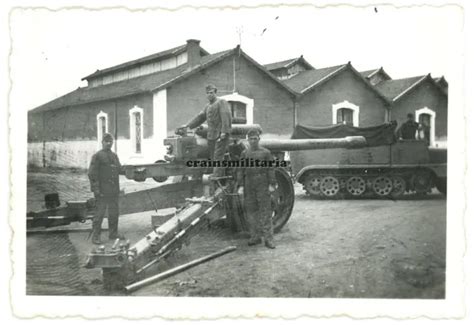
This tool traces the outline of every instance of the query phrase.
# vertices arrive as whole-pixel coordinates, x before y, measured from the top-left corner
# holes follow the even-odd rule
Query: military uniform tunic
[[[224,155],[227,149],[229,141],[229,135],[231,131],[231,112],[228,103],[224,99],[216,98],[216,100],[212,103],[207,104],[204,110],[199,113],[192,121],[188,123],[188,128],[194,128],[200,125],[206,120],[208,124],[207,140],[208,138],[208,155],[211,160],[220,161],[224,160]],[[213,172],[218,176],[223,176],[223,169],[216,167]],[[219,139],[221,133],[228,135],[223,139]]]
[[[402,124],[402,125],[399,130],[399,135],[400,135],[402,139],[416,139],[416,133],[419,128],[419,123],[418,123],[414,121],[407,121]]]
[[[264,237],[266,241],[273,241],[273,227],[271,201],[271,195],[268,189],[270,184],[276,186],[276,181],[274,168],[266,167],[248,167],[239,169],[237,175],[237,181],[239,186],[244,186],[244,202],[246,214],[250,228],[251,240],[254,239]],[[262,161],[273,161],[274,159],[270,151],[260,146],[256,151],[249,148],[242,153],[241,159],[250,159]]]
[[[100,235],[101,227],[103,219],[108,209],[109,238],[117,237],[118,227],[119,205],[118,199],[120,191],[119,180],[119,174],[121,166],[118,156],[110,150],[102,149],[92,156],[88,174],[92,191],[96,198],[97,213],[93,221],[93,238],[97,239]]]

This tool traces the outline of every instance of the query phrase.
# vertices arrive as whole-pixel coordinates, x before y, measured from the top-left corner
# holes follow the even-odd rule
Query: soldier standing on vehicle
[[[244,196],[244,203],[249,225],[251,238],[248,243],[249,247],[262,243],[262,237],[264,237],[265,246],[274,250],[272,211],[271,202],[271,194],[276,190],[276,181],[274,167],[248,167],[246,168],[239,168],[237,174],[238,193]],[[273,157],[269,150],[264,148],[259,145],[260,135],[258,130],[252,129],[247,133],[247,137],[250,147],[242,152],[241,159],[247,158],[261,161],[274,161]],[[272,166],[268,163],[267,166]]]
[[[413,114],[409,113],[407,115],[407,121],[402,124],[398,131],[398,138],[407,139],[416,139],[416,133],[420,128],[420,127],[419,123],[415,122]]]
[[[101,244],[101,228],[103,219],[107,210],[108,215],[109,239],[122,238],[118,233],[119,201],[119,195],[120,191],[119,182],[119,174],[121,166],[118,156],[111,150],[114,139],[111,134],[105,133],[103,136],[102,145],[103,149],[94,154],[91,160],[88,174],[92,191],[95,195],[97,211],[93,220],[92,233],[92,242],[95,244]]]
[[[211,84],[206,86],[206,92],[209,103],[199,114],[188,123],[178,128],[176,133],[180,133],[181,130],[185,130],[188,128],[195,128],[201,125],[206,120],[208,124],[208,130],[207,135],[209,155],[210,159],[216,161],[222,161],[228,146],[231,129],[231,112],[228,103],[223,99],[217,97],[217,87]],[[214,170],[214,176],[218,177],[223,175],[223,169],[216,167]]]

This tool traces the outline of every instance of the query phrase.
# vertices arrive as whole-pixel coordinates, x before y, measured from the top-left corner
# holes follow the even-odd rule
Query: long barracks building
[[[218,95],[230,102],[234,123],[261,124],[266,138],[289,138],[296,124],[319,126],[344,123],[362,127],[380,124],[391,120],[404,121],[408,112],[413,113],[418,121],[423,121],[430,126],[430,146],[445,146],[447,139],[447,107],[448,85],[444,77],[433,79],[430,75],[394,80],[381,68],[359,72],[349,62],[338,66],[316,69],[302,57],[264,65],[259,64],[239,47],[211,54],[201,47],[199,40],[188,40],[186,44],[154,54],[95,72],[83,78],[88,84],[28,112],[28,163],[37,166],[49,166],[87,168],[91,157],[101,146],[102,135],[106,132],[112,133],[117,140],[114,148],[123,163],[149,163],[160,159],[164,155],[163,139],[173,134],[174,129],[202,110],[207,101],[204,91],[205,84],[212,83],[218,87]]]

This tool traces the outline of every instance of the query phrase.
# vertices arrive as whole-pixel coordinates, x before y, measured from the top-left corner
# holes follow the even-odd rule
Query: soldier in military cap
[[[416,139],[416,133],[421,129],[420,124],[415,121],[412,113],[408,113],[407,116],[407,121],[402,124],[401,127],[397,130],[397,134],[399,138],[408,140],[412,140]]]
[[[238,194],[244,195],[244,201],[245,209],[249,225],[251,237],[248,243],[249,246],[260,244],[263,236],[265,245],[269,248],[274,249],[272,212],[271,201],[271,194],[275,191],[277,183],[276,182],[275,172],[273,167],[249,167],[245,168],[240,168],[237,173]],[[247,137],[249,144],[249,148],[243,151],[241,155],[241,160],[247,158],[261,161],[273,161],[274,159],[270,151],[259,145],[260,137],[260,132],[256,129],[252,129],[247,133]]]
[[[91,186],[91,190],[94,194],[96,201],[97,212],[93,220],[92,238],[93,244],[101,244],[101,225],[106,212],[108,210],[109,239],[115,239],[121,237],[118,233],[119,199],[120,188],[119,185],[119,174],[121,166],[118,156],[111,150],[114,139],[110,133],[104,133],[102,141],[102,149],[92,156],[88,174]]]
[[[206,89],[207,98],[209,102],[204,109],[194,118],[188,123],[180,127],[179,129],[195,128],[199,126],[206,120],[208,124],[207,141],[208,139],[209,156],[211,160],[222,161],[228,146],[231,129],[231,112],[227,101],[221,98],[217,97],[217,86],[210,84],[206,86]],[[222,176],[223,170],[224,169],[216,167],[214,171],[215,176]]]

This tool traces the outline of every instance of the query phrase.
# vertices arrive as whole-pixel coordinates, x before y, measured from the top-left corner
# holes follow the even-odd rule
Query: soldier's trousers
[[[266,180],[266,177],[259,182],[260,178],[258,177],[251,182],[246,182],[244,189],[244,199],[245,209],[251,237],[253,239],[264,237],[265,240],[269,241],[273,240],[273,225],[272,218],[271,197],[268,188],[268,184]]]
[[[119,196],[101,196],[96,199],[96,207],[97,209],[96,214],[93,220],[93,229],[92,234],[93,238],[99,238],[101,231],[102,223],[107,211],[108,219],[109,237],[116,237],[118,233],[119,202]]]
[[[229,142],[229,138],[227,137],[223,140],[217,141],[220,139],[212,140],[208,140],[208,144],[209,156],[211,160],[218,161],[223,161],[225,153],[226,153]],[[220,167],[215,167],[213,170],[214,175],[218,177],[220,176],[224,176],[224,168]]]

